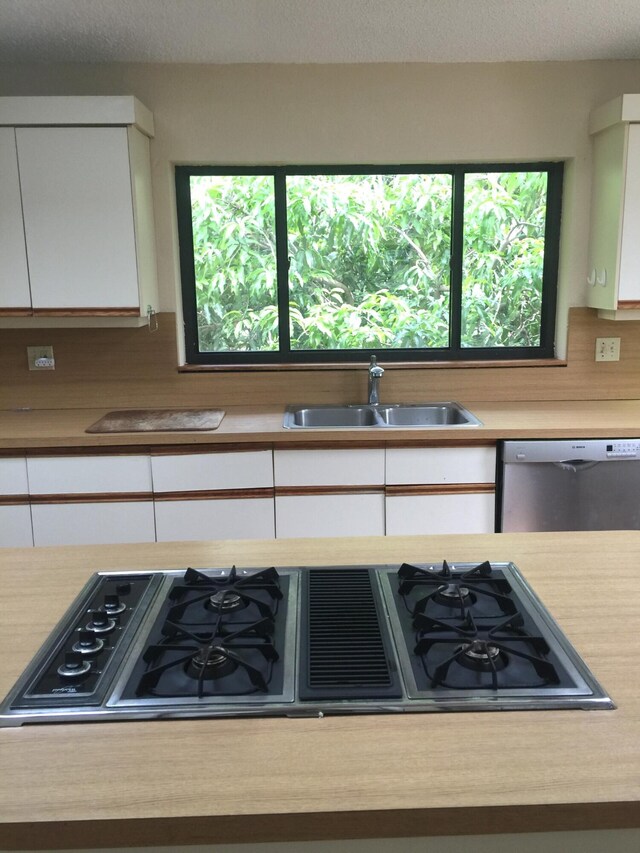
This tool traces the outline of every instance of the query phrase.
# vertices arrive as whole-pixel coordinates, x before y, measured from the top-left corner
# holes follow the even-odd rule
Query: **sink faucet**
[[[379,394],[379,388],[380,380],[384,373],[384,369],[377,364],[377,357],[373,354],[370,359],[368,385],[368,404],[372,405],[376,405],[380,403]]]

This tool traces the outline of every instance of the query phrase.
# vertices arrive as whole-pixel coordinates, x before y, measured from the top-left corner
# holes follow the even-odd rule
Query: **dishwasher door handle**
[[[553,465],[562,469],[574,472],[575,473],[588,470],[598,465],[599,461],[576,459],[571,459],[569,460],[553,462]]]

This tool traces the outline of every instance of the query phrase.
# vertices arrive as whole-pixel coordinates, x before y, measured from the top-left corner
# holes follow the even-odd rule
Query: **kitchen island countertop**
[[[640,825],[640,531],[311,540],[237,541],[0,550],[0,694],[4,696],[92,572],[99,569],[137,569],[224,566],[305,565],[449,561],[513,560],[617,705],[613,711],[531,711],[343,716],[307,719],[249,718],[40,725],[0,729],[0,849],[184,844],[636,827]]]
[[[40,450],[64,451],[69,448],[96,448],[123,447],[138,448],[192,445],[196,447],[257,444],[278,446],[356,444],[360,446],[401,443],[458,443],[493,442],[499,439],[574,438],[637,438],[640,433],[640,400],[494,402],[457,400],[481,420],[481,427],[466,428],[406,429],[283,429],[284,406],[223,406],[226,413],[219,427],[210,431],[178,432],[145,432],[90,434],[84,430],[108,413],[109,409],[46,409],[0,410],[0,452]]]

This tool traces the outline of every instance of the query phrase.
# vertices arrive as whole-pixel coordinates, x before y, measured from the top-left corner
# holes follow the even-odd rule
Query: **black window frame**
[[[175,170],[176,198],[186,363],[196,365],[274,365],[367,362],[373,353],[386,362],[422,362],[529,361],[533,359],[552,359],[555,354],[555,329],[564,161],[527,161],[442,164],[362,165],[213,166],[176,165]],[[451,253],[449,315],[449,346],[437,348],[371,348],[340,350],[291,350],[289,324],[288,241],[286,199],[286,176],[315,175],[364,175],[368,174],[449,174],[452,178]],[[277,295],[279,318],[279,350],[267,352],[199,352],[198,341],[190,177],[199,175],[226,176],[274,176],[276,254],[277,258]],[[540,325],[540,345],[536,347],[464,347],[460,345],[461,325],[463,261],[464,175],[469,174],[500,172],[547,171],[547,197]]]

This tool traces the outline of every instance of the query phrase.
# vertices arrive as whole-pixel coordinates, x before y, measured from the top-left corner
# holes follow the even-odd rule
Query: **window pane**
[[[287,213],[290,261],[289,278],[291,350],[445,347],[449,344],[449,268],[451,233],[452,176],[440,174],[380,175],[287,176]]]
[[[534,347],[540,345],[542,290],[547,183],[547,172],[502,172],[470,174],[465,176],[461,342],[462,347]]]
[[[272,351],[278,349],[278,330],[274,198],[273,176],[222,176],[209,175],[190,177],[198,337],[199,352],[256,351]]]

